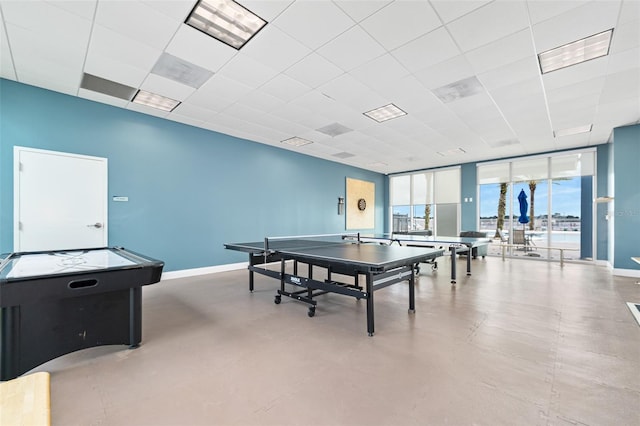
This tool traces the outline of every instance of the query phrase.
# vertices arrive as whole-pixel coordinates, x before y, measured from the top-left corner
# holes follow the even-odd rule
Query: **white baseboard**
[[[162,273],[162,281],[168,280],[202,275],[223,272],[231,271],[235,270],[246,269],[248,265],[248,262],[242,262],[240,263],[230,264],[207,267],[198,268],[166,272]]]
[[[613,275],[618,276],[640,278],[640,270],[630,269],[626,269],[614,268],[613,271]]]

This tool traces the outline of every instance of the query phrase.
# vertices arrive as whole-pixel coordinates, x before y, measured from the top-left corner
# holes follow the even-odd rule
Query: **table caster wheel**
[[[308,316],[310,317],[314,317],[315,313],[315,307],[310,307],[308,311]]]
[[[434,270],[434,271],[438,269],[438,267],[437,263],[434,263],[432,266],[432,270]]]
[[[274,299],[274,303],[276,304],[280,304],[281,302],[281,297],[280,295],[276,295]]]

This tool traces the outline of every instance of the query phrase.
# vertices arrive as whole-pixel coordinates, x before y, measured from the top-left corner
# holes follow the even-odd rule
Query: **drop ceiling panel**
[[[109,57],[104,56],[96,52],[89,55],[86,60],[84,71],[89,74],[93,75],[132,87],[139,87],[142,83],[148,74],[148,71],[140,68],[119,62]]]
[[[217,74],[236,81],[252,88],[256,88],[262,85],[276,76],[279,72],[239,52],[237,55],[230,59],[224,67]]]
[[[8,79],[13,80],[17,79],[14,68],[13,60],[11,56],[11,53],[6,35],[4,22],[0,21],[0,77]]]
[[[361,83],[351,75],[344,74],[339,77],[319,87],[318,90],[328,96],[343,104],[353,108],[357,111],[363,112],[386,105],[384,98],[371,91],[368,87]]]
[[[593,1],[547,20],[538,24],[534,25],[532,29],[536,47],[538,53],[584,38],[609,29],[615,27],[619,12],[620,6],[620,1],[615,0],[611,1]]]
[[[469,77],[475,74],[466,57],[462,55],[459,55],[447,60],[423,69],[414,73],[415,77],[426,87],[430,89],[435,89]]]
[[[260,88],[262,91],[286,102],[291,101],[311,91],[312,88],[284,74],[279,74]]]
[[[605,82],[605,77],[603,76],[594,79],[565,86],[552,90],[547,90],[547,100],[550,105],[562,102],[567,102],[571,103],[579,99],[585,100],[588,94],[590,99],[589,104],[597,104]]]
[[[488,4],[448,24],[447,27],[456,42],[464,53],[509,35],[520,31],[528,27],[528,16],[526,12],[526,6],[523,2],[509,1],[496,1]]]
[[[431,0],[430,2],[444,23],[448,23],[467,14],[490,2],[486,0],[453,1],[449,0]]]
[[[149,74],[140,87],[143,90],[161,95],[175,100],[182,101],[188,98],[196,89],[164,77],[153,74]]]
[[[635,68],[636,69],[640,69],[640,48],[636,48],[632,49],[629,49],[617,54],[610,55],[609,64],[608,62],[607,72],[611,74]]]
[[[637,48],[640,44],[640,12],[639,15],[639,19],[626,22],[616,27],[614,33],[611,48],[611,52],[615,54],[623,52],[629,49]]]
[[[144,105],[131,102],[127,104],[126,109],[161,118],[164,118],[169,115],[169,113],[161,110]]]
[[[214,118],[218,114],[210,109],[200,107],[195,105],[188,102],[183,102],[173,110],[169,116],[170,117],[178,116],[183,117],[187,117],[196,122],[203,122],[208,121]]]
[[[103,26],[139,42],[160,50],[164,49],[181,24],[181,20],[173,19],[155,9],[139,1],[116,2],[112,1],[100,1],[98,5],[95,20],[96,24]]]
[[[377,92],[388,99],[406,112],[412,114],[430,108],[443,108],[442,102],[434,96],[430,90],[424,87],[420,81],[411,74],[395,82],[386,82],[377,87]]]
[[[175,110],[165,117],[167,119],[179,123],[195,127],[200,127],[204,124],[204,120],[199,120],[191,116],[187,116],[176,113]]]
[[[369,34],[380,42],[386,50],[392,50],[425,34],[437,28],[442,25],[438,17],[428,2],[406,1],[396,1],[384,7],[360,23],[360,24]],[[402,23],[401,25],[388,25],[393,22]]]
[[[354,25],[354,21],[345,14],[341,9],[331,2],[325,1],[311,1],[307,2],[295,2],[290,6],[271,23],[276,26],[312,50],[314,50],[325,44]]]
[[[374,90],[379,91],[381,84],[395,85],[399,80],[408,75],[408,71],[390,54],[385,54],[350,71],[349,74],[351,75]]]
[[[552,1],[532,1],[527,3],[532,24],[536,24],[562,14],[585,4],[592,0],[556,0]]]
[[[151,0],[146,0],[141,2],[146,6],[154,9],[175,21],[184,22],[196,3],[192,0],[165,0],[161,1]]]
[[[267,1],[261,0],[249,0],[240,2],[242,5],[268,22],[271,22],[292,4],[293,4],[294,0],[271,0]]]
[[[348,71],[386,53],[382,46],[371,37],[359,26],[354,26],[319,49],[318,53],[345,71]]]
[[[6,28],[16,71],[19,79],[24,82],[24,77],[21,73],[26,72],[32,75],[38,74],[44,76],[50,72],[52,78],[43,80],[53,83],[59,78],[63,79],[63,85],[77,84],[82,72],[82,64],[86,47],[75,43],[66,43],[59,38],[47,39],[36,33],[13,24],[7,24]]]
[[[528,80],[535,79],[540,82],[540,75],[538,63],[535,57],[531,56],[529,57],[480,74],[479,73],[478,78],[486,89],[490,90],[507,86]]]
[[[504,66],[523,59],[530,58],[535,52],[530,31],[528,28],[500,39],[466,53],[465,56],[477,74]]]
[[[310,87],[315,88],[335,78],[344,73],[344,71],[323,57],[316,53],[312,53],[297,63],[286,70],[285,74]]]
[[[47,0],[46,3],[53,6],[63,9],[73,14],[88,20],[92,20],[94,16],[97,1],[95,0],[74,1],[64,0],[59,1],[57,0]]]
[[[226,99],[218,95],[215,91],[215,89],[208,89],[202,87],[185,100],[189,103],[202,108],[208,109],[217,113],[221,112],[233,104],[235,100]]]
[[[415,72],[456,56],[461,53],[447,31],[441,27],[397,49],[392,52],[393,56],[404,66],[411,72]]]
[[[589,133],[582,133],[584,134],[579,134],[561,137],[555,139],[555,144],[558,149],[565,149],[581,147],[587,145],[589,140]]]
[[[578,82],[587,81],[607,74],[607,66],[609,57],[601,57],[566,68],[544,74],[542,77],[546,90],[554,90],[560,87],[574,84]]]
[[[364,1],[342,0],[334,0],[334,3],[356,22],[359,22],[373,14],[388,4],[393,0],[370,0]]]
[[[221,75],[216,74],[205,83],[198,92],[193,95],[190,99],[192,99],[197,95],[203,94],[204,95],[223,99],[227,101],[235,102],[242,98],[245,95],[251,92],[252,88],[237,81]]]
[[[631,69],[607,76],[604,85],[600,102],[605,103],[609,103],[621,100],[632,99],[640,100],[640,69],[638,68]]]
[[[313,110],[297,105],[289,103],[272,109],[270,113],[275,116],[295,122],[311,130],[313,130],[327,125],[331,120],[324,116],[313,112]]]
[[[42,37],[41,40],[55,43],[86,44],[86,38],[90,33],[91,21],[47,2],[39,1],[2,1],[2,12],[5,23],[11,23],[23,29],[32,32],[34,36]]]
[[[257,108],[266,112],[275,110],[284,106],[285,102],[282,100],[261,90],[254,90],[249,93],[238,100],[238,103]]]
[[[571,108],[569,102],[565,103],[560,103],[549,106],[550,113],[553,130],[555,131],[589,125],[593,123],[596,112],[596,105],[586,103],[591,99],[587,98],[584,103],[578,108]]]
[[[119,63],[143,70],[151,70],[163,51],[154,48],[101,26],[95,25],[93,30],[88,58],[89,59],[95,55],[107,58],[116,63]]]
[[[19,82],[38,87],[48,87],[50,90],[74,96],[77,95],[80,77],[75,78],[74,74],[70,74],[68,68],[61,67],[57,64],[44,62],[34,64],[43,68],[40,69],[49,69],[50,72],[33,71],[30,69],[27,71],[18,70]]]
[[[165,49],[167,53],[212,71],[216,72],[238,52],[236,50],[222,43],[189,26],[183,24],[179,28],[175,35]]]
[[[128,101],[101,93],[81,88],[78,91],[78,96],[82,98],[110,105],[121,108],[125,108],[128,103]]]
[[[268,26],[264,28],[248,43],[243,47],[242,52],[252,58],[266,66],[274,69],[280,73],[309,54],[311,50],[275,26]]]

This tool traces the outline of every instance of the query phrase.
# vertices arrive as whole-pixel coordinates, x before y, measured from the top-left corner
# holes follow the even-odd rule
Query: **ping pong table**
[[[329,292],[367,300],[367,329],[369,336],[373,336],[375,330],[374,317],[374,291],[404,281],[409,281],[409,312],[415,312],[415,269],[417,265],[443,255],[443,249],[396,246],[364,243],[355,236],[354,240],[343,235],[323,235],[315,236],[267,238],[262,242],[236,243],[224,244],[224,248],[249,253],[249,290],[254,291],[254,273],[278,279],[281,285],[273,301],[279,305],[283,296],[308,304],[308,317],[314,317],[317,304],[316,297]],[[313,275],[315,266],[326,270],[326,279],[316,279]],[[340,282],[334,279],[334,274],[353,277],[353,283]],[[308,265],[306,277],[298,273],[298,269],[299,263]],[[266,265],[275,262],[280,262],[280,270],[268,269]],[[287,272],[286,261],[293,261],[293,273]],[[359,277],[365,275],[365,286],[361,287]],[[294,286],[294,291],[287,291],[287,285]]]
[[[413,234],[393,233],[391,234],[370,235],[366,234],[359,235],[359,239],[363,242],[371,242],[390,245],[394,243],[401,246],[414,247],[435,247],[448,246],[451,256],[451,283],[455,285],[457,278],[456,255],[466,253],[467,263],[467,275],[471,275],[471,262],[473,250],[475,248],[487,245],[491,243],[491,238],[461,237],[435,236]]]

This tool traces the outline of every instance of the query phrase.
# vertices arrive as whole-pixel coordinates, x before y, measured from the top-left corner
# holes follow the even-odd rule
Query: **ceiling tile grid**
[[[527,0],[365,0],[247,0],[238,2],[269,23],[239,51],[183,23],[198,0],[93,1],[0,0],[0,75],[4,78],[265,144],[383,173],[390,173],[598,144],[610,141],[612,128],[640,122],[640,1],[634,0]],[[609,55],[542,75],[536,54],[612,28],[613,33]],[[183,102],[169,113],[80,87],[85,73],[136,89],[142,89]],[[392,103],[408,114],[379,124],[362,113]],[[591,133],[554,138],[554,130],[593,123]],[[158,65],[169,57],[169,69],[195,80],[178,81],[176,75],[162,73]],[[298,148],[280,142],[297,135],[313,143]],[[466,152],[453,156],[437,154],[459,148]],[[200,83],[189,73],[202,70]]]

